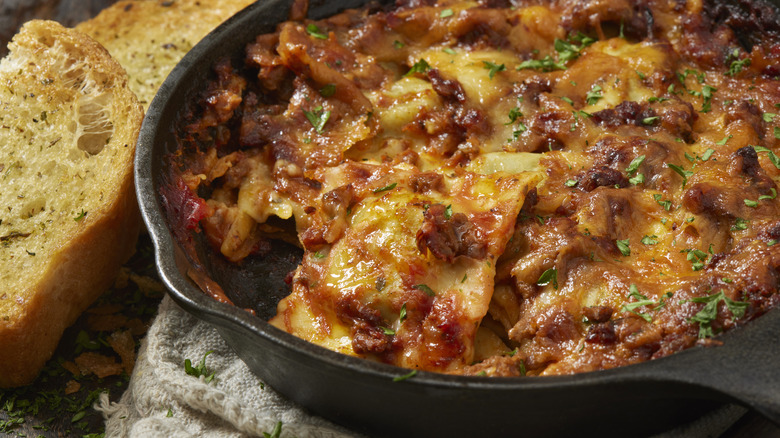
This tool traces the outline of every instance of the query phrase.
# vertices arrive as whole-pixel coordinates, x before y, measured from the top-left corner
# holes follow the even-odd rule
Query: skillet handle
[[[696,354],[690,355],[666,377],[701,387],[706,390],[713,390],[716,396],[720,395],[753,409],[780,427],[780,309],[774,309],[743,327],[726,334],[721,339],[725,344],[715,347],[698,348]]]

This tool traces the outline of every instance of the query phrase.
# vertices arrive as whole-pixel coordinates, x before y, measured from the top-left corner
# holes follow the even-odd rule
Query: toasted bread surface
[[[228,18],[253,2],[253,0],[123,0],[104,10],[94,18],[78,25],[76,29],[86,33],[106,47],[111,54],[129,72],[131,90],[135,92],[143,106],[147,108],[160,85],[183,56],[208,33]]]
[[[31,382],[53,352],[63,332],[91,302],[111,285],[121,265],[133,251],[140,226],[140,219],[133,189],[133,154],[143,115],[142,107],[127,86],[127,74],[102,46],[86,35],[53,22],[36,20],[27,23],[9,46],[10,54],[0,62],[0,244],[0,387],[18,386]]]

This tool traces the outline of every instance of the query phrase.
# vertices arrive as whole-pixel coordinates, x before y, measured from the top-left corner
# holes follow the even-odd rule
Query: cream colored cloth
[[[283,424],[282,437],[312,438],[355,438],[359,436],[316,416],[311,415],[262,383],[235,354],[212,326],[188,314],[166,296],[160,305],[159,313],[142,344],[138,359],[128,387],[118,403],[110,403],[106,395],[95,406],[106,418],[106,437],[230,437],[261,436],[272,431],[279,420]],[[696,421],[661,435],[656,438],[699,438],[719,436],[747,411],[739,406],[726,406]],[[204,377],[198,378],[185,374],[184,360],[189,358],[195,367],[207,351],[213,351],[206,359],[206,368],[217,375],[213,382],[206,383]]]
[[[110,403],[105,395],[95,406],[106,418],[106,437],[229,437],[262,436],[264,432],[271,434],[278,421],[282,422],[282,437],[315,438],[344,438],[357,436],[321,418],[308,414],[258,379],[235,354],[213,327],[188,314],[166,296],[159,307],[159,313],[142,344],[128,388],[118,403]],[[190,359],[193,366],[198,365],[207,351],[214,351],[206,357],[205,367],[216,376],[212,382],[206,383],[204,377],[196,378],[185,373],[184,359]]]

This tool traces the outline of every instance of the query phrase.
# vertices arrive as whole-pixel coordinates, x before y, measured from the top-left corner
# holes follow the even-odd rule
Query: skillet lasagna
[[[163,194],[176,227],[198,230],[231,263],[263,256],[268,238],[279,238],[281,225],[294,222],[294,239],[305,252],[298,268],[289,276],[291,293],[279,303],[273,326],[337,352],[415,369],[460,374],[501,376],[566,374],[608,368],[659,358],[697,344],[715,344],[717,335],[762,314],[778,302],[780,221],[778,196],[780,124],[780,20],[774,8],[762,3],[689,0],[512,0],[449,1],[401,0],[391,7],[375,5],[315,21],[298,18],[279,25],[276,33],[261,35],[247,47],[242,62],[226,59],[214,67],[214,78],[184,110],[176,127],[180,151],[170,158],[173,176]]]

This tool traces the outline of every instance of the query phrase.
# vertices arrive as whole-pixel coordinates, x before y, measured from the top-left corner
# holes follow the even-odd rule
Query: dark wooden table
[[[140,320],[147,325],[154,317],[161,294],[140,288],[132,282],[126,286],[109,291],[75,325],[67,330],[54,356],[36,382],[30,386],[14,390],[0,390],[0,436],[53,437],[81,436],[95,438],[103,435],[103,418],[90,407],[101,392],[108,392],[111,400],[117,400],[127,387],[129,377],[126,373],[101,379],[94,376],[76,377],[63,366],[85,351],[94,351],[106,355],[116,355],[105,343],[106,332],[94,328],[94,309],[119,308],[116,313],[129,321]],[[53,19],[67,26],[72,26],[91,17],[117,0],[0,0],[0,57],[7,53],[6,44],[23,22],[33,18]],[[780,438],[780,428],[754,412],[748,412],[723,434],[721,438]],[[146,235],[141,237],[137,253],[126,266],[137,275],[156,278],[151,245]],[[69,381],[77,381],[81,388],[72,394],[64,394]]]

